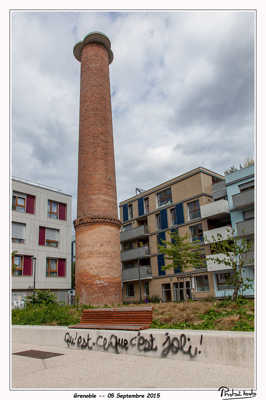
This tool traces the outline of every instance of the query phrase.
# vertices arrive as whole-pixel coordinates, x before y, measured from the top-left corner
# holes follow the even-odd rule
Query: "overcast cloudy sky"
[[[12,99],[12,175],[57,188],[73,195],[73,220],[76,216],[77,170],[79,110],[80,65],[73,55],[73,46],[91,31],[101,31],[111,39],[114,60],[110,67],[118,202],[134,195],[136,187],[147,189],[196,167],[202,166],[220,173],[232,165],[238,164],[247,158],[253,158],[254,146],[254,57],[255,14],[251,11],[243,12],[236,11],[114,12],[35,12],[26,11],[11,13]]]

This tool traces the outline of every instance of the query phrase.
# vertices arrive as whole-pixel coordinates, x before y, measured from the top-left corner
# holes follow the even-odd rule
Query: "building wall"
[[[237,234],[236,224],[244,220],[243,211],[241,210],[234,210],[234,208],[232,196],[240,193],[239,185],[249,182],[254,180],[254,166],[248,166],[250,167],[240,169],[230,174],[225,177],[226,188],[231,220],[233,230],[235,235]],[[246,296],[254,296],[254,265],[248,265],[243,268],[242,274],[245,280],[250,278],[252,285],[249,289],[245,289],[242,294]],[[216,297],[223,297],[232,296],[233,292],[233,288],[223,289],[218,289],[217,282],[216,273],[214,273],[214,288]],[[254,204],[250,207],[254,210]],[[253,238],[254,241],[254,235]]]
[[[199,206],[203,205],[212,201],[212,183],[223,180],[222,176],[204,169],[198,168],[146,191],[120,203],[120,219],[125,224],[132,223],[133,228],[142,223],[146,223],[148,228],[149,235],[147,239],[148,241],[150,253],[149,261],[152,268],[152,279],[150,282],[150,296],[157,296],[162,298],[162,285],[166,284],[170,284],[172,300],[174,291],[174,284],[180,276],[182,281],[191,280],[192,285],[191,290],[193,297],[198,298],[210,297],[214,295],[214,289],[212,273],[208,273],[206,268],[201,274],[209,275],[209,290],[205,292],[197,292],[195,287],[193,288],[194,282],[194,278],[189,278],[174,272],[172,268],[166,270],[164,275],[159,275],[158,258],[159,253],[157,236],[159,232],[165,232],[166,236],[166,240],[170,241],[170,233],[172,228],[177,227],[180,236],[190,235],[190,226],[201,223],[203,231],[208,230],[207,220],[200,217],[190,219],[189,214],[188,203],[195,200],[199,200]],[[171,209],[180,203],[183,205],[184,223],[173,226],[171,218]],[[157,195],[160,191],[167,189],[171,187],[172,199],[172,203],[160,207],[158,206]],[[139,199],[149,197],[149,214],[139,217],[138,204]],[[163,210],[166,210],[168,223],[168,227],[164,229],[158,229],[156,219],[156,215]],[[127,204],[132,204],[133,208],[133,219],[126,221],[123,220],[123,208]],[[164,256],[165,265],[171,263]],[[193,271],[193,275],[200,274]],[[123,242],[120,250],[123,251]],[[206,246],[207,254],[209,250]],[[134,247],[136,243],[131,244]],[[136,282],[137,287],[139,282]]]
[[[32,290],[34,285],[34,268],[35,270],[35,289],[49,289],[57,291],[60,297],[60,291],[66,291],[71,288],[71,246],[72,224],[72,215],[71,196],[39,186],[26,183],[21,181],[12,180],[12,191],[35,196],[35,207],[34,214],[24,213],[12,210],[12,222],[24,223],[26,226],[24,243],[12,243],[12,251],[16,251],[18,255],[28,255],[36,258],[36,265],[32,264],[32,275],[28,276],[12,276],[12,291]],[[43,245],[39,245],[39,227],[59,229],[59,243],[58,248],[48,247]],[[53,258],[61,258],[66,260],[64,277],[46,277],[46,257]],[[60,203],[66,204],[67,215],[65,220],[53,219],[48,217],[48,199]]]

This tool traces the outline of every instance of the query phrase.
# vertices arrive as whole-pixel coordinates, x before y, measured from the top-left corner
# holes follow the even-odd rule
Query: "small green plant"
[[[56,295],[49,290],[41,291],[43,290],[34,290],[32,294],[26,297],[26,306],[46,305],[53,304],[58,304],[58,301]]]

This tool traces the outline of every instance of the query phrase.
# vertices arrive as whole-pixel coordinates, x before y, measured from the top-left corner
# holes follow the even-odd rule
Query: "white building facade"
[[[72,196],[59,191],[42,186],[15,179],[12,179],[12,224],[11,228],[12,246],[12,306],[15,307],[23,304],[23,299],[35,289],[42,290],[50,290],[55,293],[59,301],[69,303],[69,291],[71,288],[71,249],[72,227]]]

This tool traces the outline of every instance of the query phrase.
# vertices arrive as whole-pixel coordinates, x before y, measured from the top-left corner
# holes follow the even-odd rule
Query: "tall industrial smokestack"
[[[120,251],[120,228],[121,224],[118,219],[114,153],[109,72],[109,65],[113,59],[110,40],[103,33],[93,32],[86,36],[83,41],[76,44],[73,51],[75,58],[81,62],[80,107],[79,141],[77,218],[74,222],[76,233],[76,264],[75,268],[76,280],[76,294],[79,299],[80,303],[97,305],[122,303]]]

